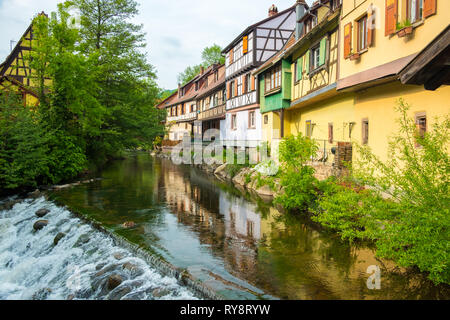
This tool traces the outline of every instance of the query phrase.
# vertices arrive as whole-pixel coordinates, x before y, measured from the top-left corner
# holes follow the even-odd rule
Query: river
[[[107,167],[101,174],[101,180],[51,192],[49,202],[41,198],[36,201],[29,200],[14,207],[12,211],[0,213],[0,299],[11,298],[30,299],[34,297],[51,299],[66,298],[70,293],[66,287],[71,274],[64,269],[73,264],[82,272],[81,293],[74,298],[87,299],[109,298],[150,299],[191,299],[196,297],[190,290],[179,285],[175,279],[163,276],[124,248],[116,247],[106,236],[72,216],[69,211],[54,205],[55,201],[100,223],[106,228],[136,244],[178,268],[182,268],[227,299],[449,299],[448,286],[434,286],[421,274],[400,270],[393,263],[376,259],[373,248],[362,245],[351,245],[340,240],[337,236],[319,229],[295,215],[280,212],[270,203],[218,180],[191,166],[178,166],[165,159],[154,158],[144,153],[136,153]],[[120,273],[129,289],[124,291],[122,285],[111,293],[104,292],[105,283],[93,291],[91,281],[104,281],[105,277],[95,280],[96,271],[106,269],[107,275],[117,271],[118,262],[113,252],[121,252],[124,257],[119,266],[130,260],[141,271],[136,277],[129,273]],[[35,211],[41,207],[49,207],[51,225],[38,234],[32,232],[30,224]],[[372,266],[380,268],[379,289],[370,285],[377,283],[368,272]],[[68,234],[57,248],[51,245],[54,236],[62,230]],[[75,245],[83,233],[94,237],[81,248]],[[133,220],[136,228],[124,229],[122,223]]]

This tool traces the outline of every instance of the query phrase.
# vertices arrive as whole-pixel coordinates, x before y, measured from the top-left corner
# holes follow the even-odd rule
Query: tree
[[[178,83],[182,85],[184,85],[186,84],[194,78],[200,73],[202,65],[195,65],[197,66],[192,66],[194,67],[189,66],[182,72],[178,75]]]
[[[202,53],[202,57],[203,63],[206,67],[216,63],[223,64],[225,63],[225,57],[222,56],[222,49],[219,45],[215,44],[213,45],[205,48]]]
[[[225,58],[221,55],[222,48],[215,44],[211,46],[204,48],[202,52],[202,63],[198,65],[192,66],[188,66],[183,72],[179,73],[178,78],[178,84],[184,85],[197,76],[200,72],[202,67],[207,68],[212,65],[217,63],[221,64],[225,64]]]
[[[146,56],[141,51],[145,46],[142,25],[135,25],[129,21],[138,14],[137,2],[133,0],[73,0],[81,14],[80,45],[83,52],[87,52],[93,63],[92,74],[98,87],[96,98],[106,110],[106,115],[102,124],[99,134],[91,137],[92,142],[88,146],[88,155],[92,158],[104,161],[127,148],[145,147],[159,135],[163,132],[164,128],[161,122],[164,116],[162,111],[154,108],[158,97],[159,91],[155,81],[156,75],[153,66],[147,63]]]

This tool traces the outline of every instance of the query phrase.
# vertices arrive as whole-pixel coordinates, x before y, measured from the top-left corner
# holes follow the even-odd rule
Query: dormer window
[[[199,87],[199,82],[197,82],[199,81],[195,82],[195,91],[198,91]]]

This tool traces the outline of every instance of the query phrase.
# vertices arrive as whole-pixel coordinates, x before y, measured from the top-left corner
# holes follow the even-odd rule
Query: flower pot
[[[351,62],[352,61],[357,60],[360,58],[360,54],[358,53],[354,53],[356,54],[352,54],[350,57]]]
[[[411,26],[407,27],[406,27],[402,29],[398,32],[398,36],[399,38],[404,37],[408,35],[412,34],[413,30],[413,27]]]

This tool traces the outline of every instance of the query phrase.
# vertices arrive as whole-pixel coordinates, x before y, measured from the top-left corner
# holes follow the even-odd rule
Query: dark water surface
[[[184,268],[228,299],[449,299],[448,287],[435,287],[420,274],[398,270],[392,263],[376,260],[372,248],[352,246],[339,240],[335,235],[317,230],[296,216],[280,212],[269,203],[238,190],[190,166],[175,166],[168,160],[151,158],[148,154],[131,154],[126,160],[116,162],[103,171],[100,181],[54,192],[52,196],[68,206],[100,222],[106,227],[136,243],[180,268]],[[378,266],[381,270],[381,290],[368,290],[367,282],[370,276],[367,272],[369,266]],[[122,229],[122,223],[133,220],[138,226],[130,230]]]

